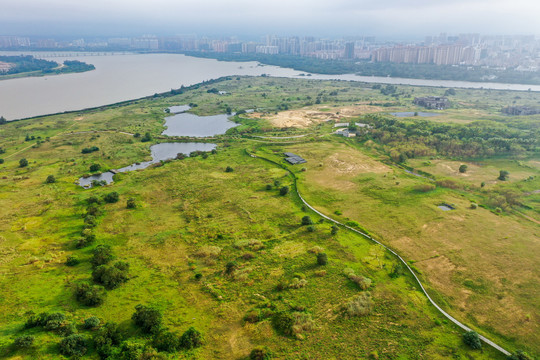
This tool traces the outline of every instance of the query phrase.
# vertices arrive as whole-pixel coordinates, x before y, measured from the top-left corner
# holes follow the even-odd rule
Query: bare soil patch
[[[271,115],[259,113],[253,113],[249,116],[253,118],[263,118],[268,120],[273,126],[281,128],[292,127],[296,127],[303,128],[326,121],[347,122],[352,117],[367,113],[382,112],[381,108],[375,106],[363,105],[355,105],[346,107],[334,108],[330,111],[321,111],[317,109],[309,108],[294,110],[283,111],[276,114]]]

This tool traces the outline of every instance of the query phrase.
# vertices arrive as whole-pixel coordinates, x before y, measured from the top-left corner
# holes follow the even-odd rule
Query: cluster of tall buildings
[[[462,34],[455,36],[440,35],[426,37],[424,41],[415,43],[377,42],[374,37],[352,37],[345,39],[324,39],[306,36],[302,37],[292,36],[284,37],[268,35],[258,41],[242,41],[235,37],[222,38],[200,37],[193,35],[159,37],[150,35],[138,37],[122,37],[94,40],[77,39],[68,41],[58,41],[53,39],[33,38],[13,36],[0,36],[0,49],[57,50],[64,49],[93,51],[119,50],[166,51],[173,52],[194,51],[224,53],[247,53],[274,55],[280,54],[311,57],[322,59],[360,59],[381,62],[416,64],[456,65],[502,67],[515,67],[521,70],[536,71],[540,66],[540,40],[532,36],[482,36],[478,34]]]

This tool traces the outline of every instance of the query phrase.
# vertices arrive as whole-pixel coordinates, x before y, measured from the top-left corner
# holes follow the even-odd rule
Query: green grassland
[[[540,188],[538,158],[532,157],[487,159],[477,169],[470,158],[469,178],[438,167],[444,161],[453,170],[458,159],[409,159],[407,165],[439,177],[454,177],[471,188],[451,189],[439,186],[424,194],[415,187],[432,181],[411,175],[391,162],[383,147],[330,135],[331,123],[303,128],[273,128],[269,121],[238,117],[241,126],[211,140],[219,146],[216,154],[164,162],[143,170],[115,175],[114,184],[85,190],[75,184],[94,162],[109,170],[149,159],[149,146],[166,139],[160,136],[166,115],[164,109],[170,105],[197,104],[191,111],[200,115],[252,109],[272,114],[281,110],[307,108],[333,112],[334,107],[373,103],[390,104],[387,111],[412,110],[411,98],[421,94],[443,95],[445,89],[398,86],[399,97],[387,96],[363,83],[260,78],[231,78],[195,87],[173,96],[159,96],[98,109],[18,121],[0,126],[0,146],[4,162],[0,169],[0,357],[18,359],[59,359],[60,334],[40,328],[23,328],[31,313],[62,311],[88,341],[87,358],[99,358],[91,340],[97,331],[82,329],[83,320],[95,315],[105,322],[116,322],[131,344],[152,344],[152,338],[135,326],[131,318],[137,304],[151,305],[162,311],[165,328],[180,335],[192,325],[205,336],[202,348],[158,355],[164,358],[221,359],[246,359],[256,346],[267,346],[277,359],[503,359],[502,355],[485,345],[482,351],[471,350],[462,342],[462,331],[451,324],[428,303],[409,273],[390,276],[398,260],[379,246],[343,228],[332,235],[331,224],[308,211],[292,191],[283,197],[278,191],[283,185],[295,189],[292,177],[282,167],[248,155],[245,149],[283,164],[282,151],[293,151],[305,157],[309,163],[291,168],[297,176],[300,193],[318,209],[342,221],[356,221],[376,237],[413,262],[430,293],[450,314],[511,350],[520,349],[539,354],[538,261],[538,194],[527,195],[523,205],[506,208],[499,214],[488,202],[491,190],[507,186],[528,193]],[[117,259],[130,263],[128,282],[108,292],[103,305],[96,307],[83,306],[73,296],[78,283],[91,281],[93,250],[100,244],[110,244]],[[495,112],[518,94],[525,103],[537,101],[533,93],[457,90],[454,101],[457,105],[448,111],[449,122],[504,121],[508,120]],[[90,196],[101,197],[113,191],[120,193],[120,202],[100,204],[93,231],[96,241],[78,250],[74,244],[82,236]],[[355,295],[371,293],[372,310],[365,316],[349,316],[343,308]],[[297,318],[294,335],[280,334],[271,324],[276,312]],[[365,291],[344,275],[346,267],[373,281]],[[35,335],[35,346],[18,350],[13,344],[15,337]],[[489,180],[502,166],[510,172],[510,181],[502,184]],[[302,139],[266,140],[254,136],[305,135]],[[155,140],[145,143],[129,134],[149,132]],[[435,207],[442,202],[458,205],[456,210],[446,213]],[[329,264],[318,266],[316,252],[326,252]],[[77,256],[82,262],[75,266],[65,266],[68,256]],[[301,227],[301,219],[308,214],[316,224]],[[96,145],[100,151],[82,155],[81,149]],[[135,199],[136,209],[126,209],[126,200]],[[469,210],[471,200],[487,207]],[[228,95],[208,93],[214,86]],[[44,183],[48,175],[55,175],[56,183]],[[27,167],[18,167],[22,157],[30,161]],[[478,182],[488,182],[482,190]]]

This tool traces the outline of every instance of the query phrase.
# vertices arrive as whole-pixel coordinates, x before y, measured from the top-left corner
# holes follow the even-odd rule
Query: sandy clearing
[[[317,109],[307,108],[296,110],[291,110],[279,112],[278,114],[271,114],[253,113],[248,116],[255,118],[264,118],[270,121],[273,126],[281,128],[292,127],[307,127],[311,125],[332,120],[337,122],[342,121],[347,122],[350,117],[356,116],[367,113],[382,112],[381,108],[375,106],[363,105],[354,105],[345,107],[335,108],[331,109],[334,111],[321,111]]]

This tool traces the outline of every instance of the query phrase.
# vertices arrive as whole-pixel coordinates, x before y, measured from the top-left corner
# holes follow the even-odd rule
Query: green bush
[[[100,324],[101,323],[98,317],[94,316],[91,317],[86,319],[85,318],[84,327],[86,329],[92,329],[97,328]]]
[[[113,265],[101,265],[96,268],[92,273],[92,277],[95,282],[103,285],[106,289],[111,290],[116,288],[120,286],[129,280],[128,269],[129,271],[129,264],[125,262],[117,262]]]
[[[467,171],[468,167],[466,164],[462,164],[461,166],[460,164],[459,171],[461,173],[465,173]]]
[[[55,177],[53,176],[55,175],[48,175],[48,177],[47,177],[45,182],[48,184],[53,183],[57,182],[56,181]]]
[[[79,264],[80,262],[79,258],[77,256],[73,255],[72,255],[67,258],[66,263],[67,266],[75,266]]]
[[[119,194],[116,192],[111,192],[107,194],[103,197],[103,200],[107,203],[114,203],[118,202],[119,198]]]
[[[90,164],[89,171],[92,172],[96,172],[100,170],[101,169],[101,165],[99,164],[92,164],[91,166]]]
[[[75,296],[77,300],[82,304],[86,306],[94,307],[99,306],[105,301],[106,293],[102,287],[85,283],[81,283],[76,286],[75,292]]]
[[[228,166],[227,165],[225,172],[233,172],[234,170],[232,167]]]
[[[19,160],[19,167],[23,168],[24,167],[28,166],[28,160],[25,158],[23,158]]]
[[[35,338],[34,336],[28,335],[18,336],[14,341],[14,346],[21,349],[24,348],[29,348],[34,344]]]
[[[118,325],[113,322],[109,322],[100,328],[93,338],[96,349],[99,355],[102,359],[106,359],[113,354],[113,350],[114,350],[116,346],[120,345],[123,339],[122,333],[118,329]]]
[[[290,191],[289,187],[287,186],[283,186],[280,190],[280,195],[283,196],[287,195]]]
[[[95,267],[106,264],[113,260],[115,257],[110,246],[111,245],[104,244],[106,245],[99,245],[95,248],[93,252],[93,256],[91,260],[92,265]]]
[[[521,350],[517,350],[517,351],[506,358],[509,360],[534,360],[534,358],[525,352]]]
[[[328,257],[326,253],[322,252],[317,254],[317,264],[321,266],[329,264],[328,263]]]
[[[278,312],[273,315],[272,320],[272,325],[277,332],[283,335],[287,335],[288,336],[293,334],[294,319],[292,315],[286,312]]]
[[[56,330],[62,327],[64,324],[66,318],[64,314],[59,312],[55,312],[57,313],[52,313],[47,315],[46,317],[42,317],[42,327],[43,325],[46,330]]]
[[[201,346],[203,342],[203,338],[201,333],[193,327],[190,327],[189,329],[184,332],[180,338],[179,344],[181,348],[186,349],[191,349],[196,348]]]
[[[472,349],[481,349],[482,346],[481,341],[478,334],[474,331],[469,331],[463,334],[463,339],[464,343],[470,347]]]
[[[303,217],[301,221],[301,225],[305,226],[306,225],[313,225],[313,222],[310,216],[307,215]]]
[[[266,347],[255,347],[251,352],[249,358],[251,360],[268,360],[272,358],[272,354],[270,350]]]
[[[508,180],[509,174],[509,172],[505,170],[500,170],[500,174],[499,175],[498,180],[504,181]]]
[[[155,334],[161,329],[162,320],[162,316],[161,312],[157,309],[153,307],[145,306],[140,304],[135,307],[136,311],[132,316],[132,319],[135,323],[135,325],[141,328],[143,332]]]
[[[132,209],[136,208],[136,202],[134,198],[129,198],[127,201],[126,206],[128,209]]]
[[[62,339],[59,345],[60,349],[60,353],[67,356],[73,356],[80,357],[84,355],[87,350],[87,346],[85,338],[80,335],[74,334]]]
[[[159,351],[169,352],[173,352],[177,351],[180,345],[178,335],[172,332],[168,331],[162,331],[155,335],[152,343],[153,347]]]

